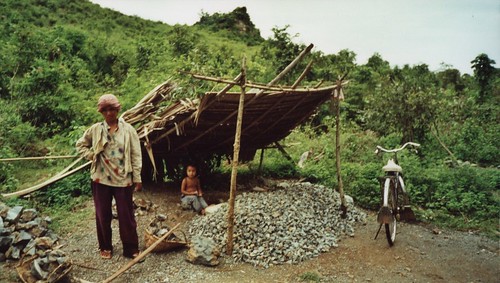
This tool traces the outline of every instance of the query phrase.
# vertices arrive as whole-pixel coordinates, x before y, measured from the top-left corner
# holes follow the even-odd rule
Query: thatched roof
[[[166,115],[139,128],[140,135],[148,140],[153,147],[153,152],[173,158],[187,154],[194,153],[204,156],[215,153],[220,154],[232,154],[235,136],[236,122],[240,93],[234,92],[229,92],[219,95],[215,92],[208,92],[199,100],[182,100],[174,104],[163,111]],[[241,144],[240,151],[242,157],[252,157],[254,152],[284,138],[298,125],[312,115],[319,105],[330,99],[335,85],[332,86],[314,89],[300,88],[284,88],[268,91],[258,95],[256,90],[246,92],[241,135]]]

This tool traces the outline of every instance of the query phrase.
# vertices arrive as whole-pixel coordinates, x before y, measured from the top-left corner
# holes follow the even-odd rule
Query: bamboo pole
[[[10,158],[0,159],[0,162],[17,161],[36,160],[58,159],[66,159],[78,157],[78,155],[67,155],[65,156],[49,156],[33,157],[15,158]]]
[[[312,88],[315,91],[333,90],[337,86],[335,85],[320,88],[320,84],[311,88],[307,87],[297,88],[298,84],[305,77],[300,77],[295,81],[293,86],[279,86],[267,85],[255,83],[247,82],[246,85],[247,88],[253,88],[257,89],[278,92],[283,92],[306,93],[310,93]],[[221,82],[222,79],[203,76],[197,75],[192,75],[194,78],[217,82]],[[226,93],[227,90],[216,93],[218,97],[222,93]],[[239,92],[231,92],[227,94],[239,95]],[[309,70],[304,70],[304,72],[301,76],[305,76]],[[232,81],[228,80],[224,80],[222,81],[229,84]],[[347,84],[349,81],[343,81],[342,86]],[[216,92],[206,92],[212,94]],[[235,80],[239,79],[238,76]]]
[[[6,198],[13,197],[17,197],[25,195],[51,184],[72,174],[86,167],[92,163],[90,161],[74,169],[63,174],[58,174],[51,178],[39,184],[23,190],[17,191],[12,193],[2,194],[2,196]]]
[[[235,138],[233,152],[231,179],[230,188],[229,207],[227,215],[228,224],[227,233],[227,239],[226,252],[228,255],[232,255],[233,249],[233,238],[235,219],[234,215],[234,211],[236,188],[236,184],[238,165],[239,159],[240,143],[242,123],[244,107],[245,94],[246,72],[246,58],[244,57],[242,62],[241,81],[240,79],[241,92],[239,102]]]
[[[261,175],[263,162],[264,157],[264,153],[265,149],[263,148],[261,148],[260,160],[259,162],[258,173],[259,177]]]
[[[281,145],[282,144],[278,144],[280,143],[276,141],[276,142],[273,143],[277,146],[276,147],[282,154],[286,159],[293,163],[293,159],[292,158]]]
[[[124,266],[111,276],[105,279],[102,283],[108,283],[114,280],[115,279],[131,267],[138,262],[147,255],[158,245],[170,235],[173,233],[173,232],[181,223],[176,224],[171,230],[160,238],[144,251],[140,253],[137,257],[130,261]]]
[[[312,67],[313,61],[310,61],[302,73],[294,83],[291,88],[294,89],[296,88],[305,77]]]
[[[254,83],[248,83],[247,81],[246,87],[250,88],[254,88],[262,90],[266,90],[276,92],[287,92],[300,93],[304,93],[309,94],[313,89],[316,93],[316,91],[322,91],[333,90],[336,86],[334,85],[320,88],[321,84],[316,85],[312,87],[305,87],[297,88],[297,86],[279,86],[281,85],[273,86],[268,86],[260,84]],[[343,85],[347,83],[348,82],[343,82]]]
[[[305,48],[287,67],[274,79],[266,85],[270,86],[274,85],[274,84],[285,76],[294,66],[298,64],[302,58],[310,52],[314,46],[315,45],[311,44]],[[261,95],[264,91],[262,91],[258,93],[257,96]]]

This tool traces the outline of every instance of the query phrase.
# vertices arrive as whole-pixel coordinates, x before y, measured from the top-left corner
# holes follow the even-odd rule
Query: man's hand
[[[135,183],[134,193],[135,192],[143,191],[142,190],[142,183]]]

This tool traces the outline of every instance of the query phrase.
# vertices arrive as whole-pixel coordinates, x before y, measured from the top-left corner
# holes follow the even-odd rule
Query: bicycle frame
[[[393,246],[396,236],[396,231],[397,223],[400,219],[401,204],[399,202],[399,193],[407,197],[406,194],[405,185],[402,176],[402,168],[398,165],[397,156],[397,152],[404,149],[407,145],[419,146],[419,144],[409,142],[398,149],[388,150],[378,146],[377,147],[376,153],[382,152],[393,153],[393,159],[389,159],[387,163],[383,168],[386,174],[381,181],[382,191],[382,202],[381,207],[377,215],[377,221],[380,225],[375,237],[376,239],[382,227],[385,226],[386,235],[389,245]]]

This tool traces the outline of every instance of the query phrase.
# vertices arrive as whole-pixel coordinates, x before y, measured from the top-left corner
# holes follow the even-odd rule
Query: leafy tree
[[[412,67],[406,65],[401,69],[395,68],[391,74],[389,80],[383,81],[370,97],[370,107],[366,112],[367,117],[365,118],[368,127],[376,131],[382,135],[386,135],[394,132],[402,134],[402,142],[413,141],[423,141],[425,138],[425,134],[433,123],[437,113],[438,113],[441,94],[439,90],[436,86],[437,80],[434,74],[429,71],[427,65],[423,64]]]
[[[173,48],[174,55],[178,56],[183,55],[187,55],[196,45],[199,40],[197,34],[192,32],[188,27],[180,25],[175,25],[172,30],[169,34],[168,38],[169,42]]]
[[[271,62],[271,69],[274,69],[275,75],[279,74],[283,70],[289,65],[306,46],[302,44],[295,44],[292,40],[299,35],[291,36],[287,31],[289,24],[283,28],[274,27],[272,30],[275,36],[264,42],[260,54],[263,59]],[[305,64],[302,63],[297,66],[288,74],[284,80],[287,83],[292,83],[301,72]]]
[[[140,44],[137,48],[137,52],[136,59],[137,63],[136,64],[139,71],[146,69],[150,66],[150,58],[152,51],[151,49]]]
[[[436,74],[438,79],[439,79],[441,87],[447,89],[452,89],[457,93],[459,93],[463,91],[465,87],[465,83],[463,81],[459,70],[455,69],[448,69],[441,71]]]
[[[72,100],[65,96],[63,85],[66,85],[69,78],[69,70],[60,64],[39,59],[34,64],[33,70],[27,74],[15,84],[13,91],[13,95],[17,101],[18,111],[24,122],[28,122],[42,130],[40,133],[46,133],[51,134],[56,133],[65,128],[69,125],[74,114],[70,103]]]
[[[495,61],[489,58],[487,54],[481,53],[483,54],[478,55],[475,59],[471,61],[472,67],[474,71],[474,76],[480,87],[479,100],[481,102],[483,102],[488,94],[489,90],[490,82],[491,79],[495,73],[495,68],[491,65],[495,64]]]
[[[345,63],[341,66],[338,71],[339,74],[344,73],[348,74],[347,78],[350,82],[347,88],[345,101],[342,112],[345,113],[348,120],[354,121],[359,125],[366,126],[365,115],[366,107],[370,107],[371,100],[373,90],[377,88],[380,84],[382,82],[388,78],[391,71],[389,63],[382,58],[380,54],[376,53],[370,57],[366,65],[360,66],[356,66],[354,62],[355,58],[355,53],[344,51],[344,60],[337,60]]]

